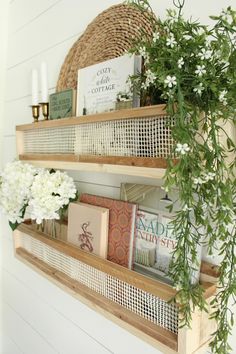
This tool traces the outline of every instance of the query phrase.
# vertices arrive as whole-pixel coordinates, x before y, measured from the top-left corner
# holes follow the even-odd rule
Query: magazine
[[[144,210],[138,210],[136,225],[136,234],[135,255],[134,270],[135,270],[145,275],[157,278],[171,284],[172,282],[168,274],[172,254],[177,244],[173,230],[173,226],[171,222],[173,219],[173,215],[171,214],[160,212],[156,212],[156,213]],[[192,275],[191,282],[196,283],[199,279],[199,270],[195,270]],[[200,259],[200,251],[199,253],[199,261]]]

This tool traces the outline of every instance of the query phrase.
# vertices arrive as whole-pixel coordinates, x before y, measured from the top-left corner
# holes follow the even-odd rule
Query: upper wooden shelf
[[[50,168],[110,173],[163,179],[167,165],[166,158],[170,154],[173,144],[170,127],[170,122],[165,110],[165,105],[152,106],[114,111],[93,115],[46,121],[16,126],[17,150],[20,160],[27,161],[38,166]]]
[[[33,123],[21,125],[16,125],[16,131],[23,131],[36,129],[43,128],[48,128],[59,127],[83,124],[116,120],[122,119],[139,118],[158,117],[158,116],[162,117],[166,115],[165,104],[156,105],[143,107],[127,109],[113,111],[90,115],[67,118],[52,120],[44,120]]]

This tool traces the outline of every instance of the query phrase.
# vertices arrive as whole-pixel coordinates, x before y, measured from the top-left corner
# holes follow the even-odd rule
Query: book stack
[[[173,252],[176,246],[176,241],[172,225],[173,215],[166,212],[154,210],[147,208],[138,210],[138,204],[127,201],[113,199],[84,193],[80,198],[80,202],[70,203],[68,217],[68,231],[67,240],[83,250],[97,255],[103,258],[127,268],[132,269],[144,275],[161,280],[172,285],[172,282],[168,275],[169,267]],[[196,283],[199,279],[199,269],[192,273],[192,283]],[[199,250],[199,261],[200,259],[200,248]]]
[[[128,268],[133,269],[134,248],[135,234],[135,229],[137,209],[137,205],[119,200],[116,200],[104,197],[87,194],[82,194],[80,200],[84,203],[90,204],[109,209],[108,243],[108,248],[107,259],[113,262]]]

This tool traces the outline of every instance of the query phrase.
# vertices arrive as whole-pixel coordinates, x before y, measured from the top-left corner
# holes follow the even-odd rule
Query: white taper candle
[[[36,69],[33,69],[32,72],[32,105],[38,105],[38,73]]]
[[[48,102],[48,86],[47,69],[47,64],[44,62],[42,62],[41,65],[41,102]]]

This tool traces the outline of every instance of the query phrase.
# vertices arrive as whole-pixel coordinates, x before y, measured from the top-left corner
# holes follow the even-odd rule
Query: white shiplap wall
[[[2,316],[3,324],[0,336],[0,354],[53,354],[57,353],[66,354],[106,354],[110,353],[121,354],[159,354],[156,350],[85,306],[70,296],[14,258],[11,234],[7,221],[3,218],[0,236],[0,247],[2,251]],[[33,67],[39,67],[42,60],[48,63],[50,92],[54,92],[60,68],[69,49],[93,18],[99,13],[110,6],[120,2],[115,0],[89,0],[85,1],[77,0],[12,0],[8,2],[9,10],[9,27],[7,68],[6,73],[5,107],[4,114],[0,109],[0,121],[3,125],[2,137],[3,147],[3,153],[2,164],[13,160],[16,154],[15,149],[15,125],[32,122],[29,106],[31,101],[30,92],[30,72]],[[118,197],[120,183],[129,181],[159,184],[158,181],[127,177],[101,174],[73,173],[81,191],[114,197]],[[186,0],[186,15],[192,15],[206,23],[208,15],[217,13],[224,7],[231,5],[236,8],[236,0],[227,1],[203,0]],[[171,5],[172,1],[168,0],[152,1],[153,8],[160,16],[164,15],[165,9]],[[3,96],[0,92],[0,103]]]

